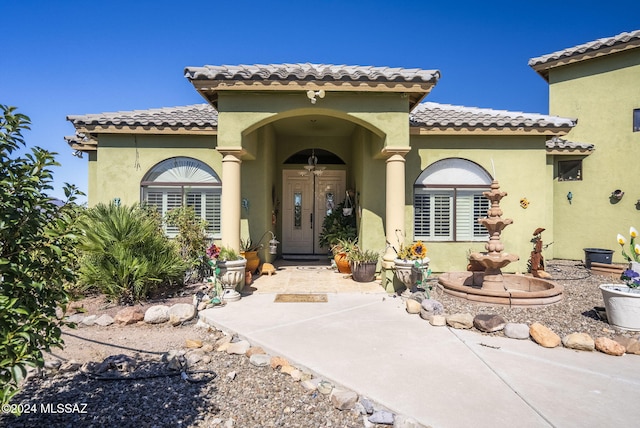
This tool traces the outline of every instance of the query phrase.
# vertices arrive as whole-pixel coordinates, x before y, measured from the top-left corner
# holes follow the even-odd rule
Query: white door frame
[[[346,185],[346,170],[324,170],[321,175],[315,176],[313,174],[301,175],[301,169],[291,170],[284,169],[283,174],[283,200],[282,231],[283,237],[282,248],[283,254],[325,254],[330,249],[319,247],[319,237],[327,210],[331,209],[331,194],[333,197],[333,208],[345,199]]]

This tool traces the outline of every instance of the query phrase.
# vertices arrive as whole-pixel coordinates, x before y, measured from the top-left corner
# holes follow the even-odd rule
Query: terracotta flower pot
[[[334,256],[334,257],[338,270],[339,273],[348,274],[352,273],[352,272],[349,261],[347,259],[347,254],[345,253],[339,253]]]
[[[245,269],[246,272],[254,273],[259,267],[261,261],[258,255],[258,251],[246,251],[240,253],[247,261]]]

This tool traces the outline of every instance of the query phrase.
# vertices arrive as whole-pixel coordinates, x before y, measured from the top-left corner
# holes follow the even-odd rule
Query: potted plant
[[[355,240],[357,237],[356,221],[354,213],[345,216],[342,209],[344,208],[345,202],[342,202],[328,214],[324,219],[321,232],[319,236],[319,243],[322,247],[326,247],[331,251],[335,245],[337,245],[339,240]]]
[[[363,250],[356,245],[355,245],[352,250],[348,252],[347,256],[351,269],[353,279],[357,282],[370,282],[374,280],[376,271],[377,264],[380,254],[372,250]]]
[[[246,263],[245,272],[254,273],[258,268],[260,264],[260,259],[258,253],[258,249],[262,248],[262,244],[253,245],[251,239],[247,238],[246,240],[241,239],[240,244],[240,255],[246,259]]]
[[[339,239],[336,244],[332,246],[331,250],[334,256],[334,260],[338,269],[339,274],[340,273],[348,274],[352,273],[350,265],[348,258],[348,254],[353,251],[356,247],[356,239]]]
[[[210,264],[214,268],[215,274],[219,279],[224,289],[222,300],[229,302],[239,300],[241,296],[239,292],[243,289],[246,263],[246,259],[242,257],[233,249],[225,246],[219,247],[213,243],[207,250],[206,253],[210,260]]]
[[[602,293],[606,310],[607,318],[610,324],[623,329],[636,331],[640,331],[640,245],[635,243],[638,233],[634,227],[630,227],[630,254],[627,253],[624,248],[626,241],[622,235],[618,234],[618,242],[622,247],[622,252],[623,256],[629,263],[629,268],[623,272],[621,278],[625,284],[601,284],[599,287]]]
[[[397,257],[394,261],[394,265],[396,276],[411,292],[416,291],[418,282],[422,283],[426,277],[430,259],[426,257],[427,249],[425,245],[420,240],[409,246],[402,244],[397,252]]]

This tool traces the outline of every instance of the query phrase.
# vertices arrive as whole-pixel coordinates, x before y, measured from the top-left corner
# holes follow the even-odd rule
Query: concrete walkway
[[[579,352],[561,348],[545,349],[532,342],[481,335],[476,332],[432,326],[417,315],[407,315],[402,298],[389,296],[380,289],[372,290],[328,293],[328,303],[274,303],[276,292],[296,292],[295,283],[305,281],[295,275],[292,267],[290,278],[280,275],[280,291],[270,284],[269,292],[260,291],[262,278],[256,280],[253,294],[224,307],[201,311],[201,319],[218,328],[236,333],[271,354],[285,357],[295,365],[305,367],[320,376],[367,397],[394,412],[413,418],[422,424],[438,428],[471,427],[577,427],[636,426],[640,418],[640,407],[636,402],[640,387],[640,356],[630,355],[615,357],[596,352]],[[341,280],[341,274],[324,272],[314,278],[319,282]],[[268,279],[275,283],[282,271]]]

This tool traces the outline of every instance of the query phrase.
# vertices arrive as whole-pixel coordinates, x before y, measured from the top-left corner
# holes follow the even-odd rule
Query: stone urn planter
[[[237,270],[229,270],[224,273],[220,275],[220,281],[222,285],[223,290],[222,299],[225,302],[232,302],[240,300],[241,296],[239,292],[235,290],[238,285],[242,280],[245,274],[244,269],[241,273]]]
[[[428,269],[430,259],[425,257],[425,258],[417,260],[397,259],[394,260],[394,264],[395,274],[399,281],[400,281],[412,292],[417,291],[417,286],[418,280],[422,280],[422,271]]]
[[[623,284],[603,284],[599,286],[602,293],[609,324],[623,329],[635,331],[640,331],[640,289],[635,288],[631,288]]]
[[[239,273],[239,278],[233,287],[237,292],[241,292],[244,287],[245,280],[244,282],[247,260],[244,258],[240,258],[239,260],[219,261],[218,260],[217,265],[220,269],[219,277],[224,287],[224,283],[223,278],[227,272],[235,272]],[[226,277],[229,279],[228,283],[231,284],[231,279],[235,280],[235,275]],[[227,294],[225,288],[225,294],[223,294],[223,298]],[[224,299],[228,301],[230,300]]]
[[[353,280],[357,282],[370,282],[374,281],[376,272],[377,261],[373,262],[350,262],[350,268]]]

